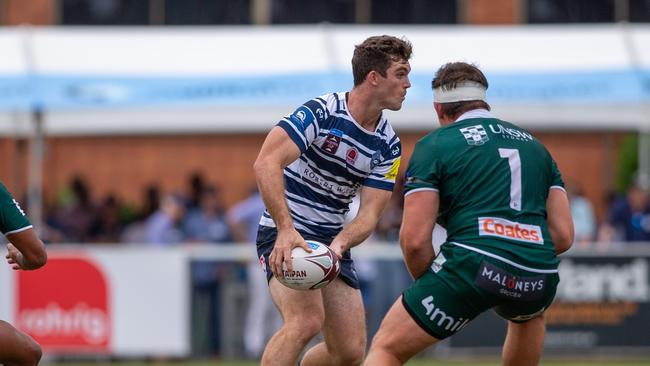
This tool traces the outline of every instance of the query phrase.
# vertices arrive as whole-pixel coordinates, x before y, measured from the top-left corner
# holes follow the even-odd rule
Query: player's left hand
[[[23,269],[23,264],[24,260],[23,255],[13,244],[9,243],[7,245],[8,255],[7,253],[6,257],[8,264],[12,265],[12,269],[17,270]]]
[[[339,259],[342,259],[343,255],[343,254],[346,250],[343,244],[339,241],[334,240],[330,245],[329,248],[337,255]]]

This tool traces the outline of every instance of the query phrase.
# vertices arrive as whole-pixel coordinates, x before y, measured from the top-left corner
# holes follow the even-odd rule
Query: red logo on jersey
[[[349,149],[348,150],[346,154],[346,160],[350,165],[354,165],[358,156],[358,151],[356,150],[357,149],[353,147]]]
[[[544,241],[541,228],[539,226],[535,225],[524,224],[507,220],[501,218],[487,217],[479,217],[478,222],[479,236],[492,236],[525,242],[539,244],[544,244]]]
[[[331,133],[327,135],[327,136],[321,147],[323,150],[331,154],[335,154],[337,151],[341,141],[341,137]]]
[[[108,289],[106,278],[97,265],[85,258],[66,256],[50,258],[46,266],[35,272],[17,272],[17,302],[16,311],[17,327],[29,334],[48,351],[107,352],[111,337],[111,315],[109,310]]]

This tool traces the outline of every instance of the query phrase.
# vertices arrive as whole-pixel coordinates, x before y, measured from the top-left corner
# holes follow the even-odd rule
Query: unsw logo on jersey
[[[535,225],[524,224],[507,220],[501,218],[489,217],[478,217],[478,230],[480,236],[491,236],[524,242],[543,245],[544,241],[541,228]]]
[[[468,127],[458,129],[463,135],[469,145],[482,145],[489,140],[487,132],[482,125],[476,125]]]

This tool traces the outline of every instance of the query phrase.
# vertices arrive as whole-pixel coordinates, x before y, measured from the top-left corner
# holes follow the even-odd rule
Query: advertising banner
[[[8,321],[37,340],[47,354],[95,354],[125,356],[140,356],[153,355],[182,357],[190,354],[189,327],[189,289],[188,261],[181,250],[159,250],[147,248],[101,248],[49,249],[48,265],[36,271],[12,271],[5,265],[0,271],[0,284],[4,299],[0,303],[0,318]]]

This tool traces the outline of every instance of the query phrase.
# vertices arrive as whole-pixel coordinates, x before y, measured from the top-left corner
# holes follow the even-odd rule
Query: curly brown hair
[[[448,89],[454,89],[459,82],[470,81],[476,82],[482,85],[487,89],[489,85],[485,76],[477,66],[463,62],[452,62],[444,65],[438,69],[432,82],[432,90],[441,87]],[[443,114],[451,118],[455,119],[464,113],[470,110],[480,108],[491,110],[490,106],[487,102],[480,100],[474,101],[465,101],[446,103],[441,103]]]
[[[370,71],[376,71],[385,78],[388,69],[391,65],[391,62],[407,61],[411,58],[412,52],[412,44],[405,38],[399,38],[387,35],[369,37],[360,44],[355,46],[355,50],[352,59],[352,65],[354,81],[354,86],[358,86],[363,82]]]

